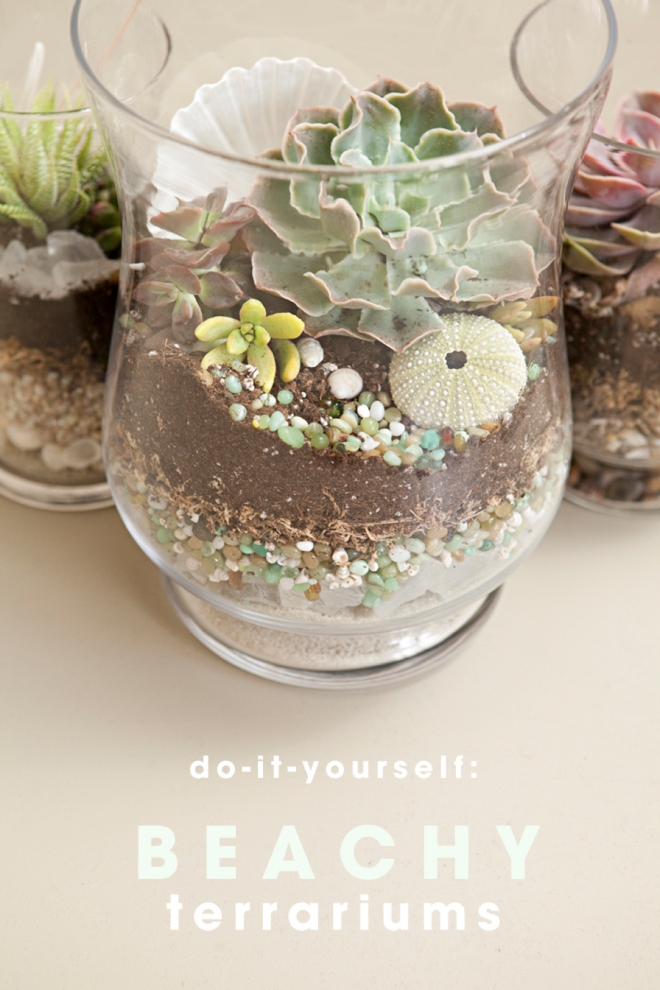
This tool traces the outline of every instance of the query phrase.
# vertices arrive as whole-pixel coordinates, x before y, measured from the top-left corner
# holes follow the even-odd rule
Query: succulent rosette
[[[552,262],[554,240],[530,203],[534,189],[525,168],[501,170],[480,164],[452,170],[451,157],[480,150],[504,137],[501,122],[493,108],[465,103],[447,106],[440,90],[428,82],[409,90],[397,82],[382,80],[351,97],[343,109],[316,107],[298,110],[288,123],[281,147],[267,154],[293,166],[343,166],[356,176],[305,174],[296,179],[261,178],[248,198],[262,222],[245,233],[252,255],[254,285],[293,301],[303,314],[310,334],[341,333],[376,339],[401,352],[415,340],[443,327],[436,304],[458,304],[468,308],[530,298],[539,286],[539,274]],[[439,167],[385,171],[398,166],[425,166],[429,160],[439,160]]]
[[[613,136],[619,147],[607,143],[609,135],[600,123],[595,130],[602,140],[592,139],[577,175],[566,218],[567,224],[564,243],[564,261],[569,268],[578,273],[595,276],[625,276],[644,259],[645,253],[660,251],[660,92],[637,92],[623,100],[618,109]]]

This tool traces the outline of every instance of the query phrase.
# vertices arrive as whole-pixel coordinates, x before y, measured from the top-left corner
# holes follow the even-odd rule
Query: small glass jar
[[[112,504],[102,462],[101,433],[104,385],[117,293],[121,231],[116,194],[106,166],[106,159],[90,110],[83,106],[83,96],[66,34],[67,2],[54,2],[36,12],[27,5],[3,2],[0,7],[3,23],[0,60],[0,494],[35,507],[55,509],[91,509]]]
[[[563,288],[574,415],[574,459],[567,489],[568,499],[595,510],[639,514],[660,509],[660,99],[657,92],[660,82],[655,43],[660,27],[660,12],[655,4],[623,3],[618,9],[622,50],[602,118],[578,173],[568,210],[564,254]]]
[[[164,572],[176,609],[201,642],[241,667],[291,683],[338,686],[386,681],[443,659],[481,620],[506,576],[540,540],[561,500],[569,453],[570,411],[559,286],[559,237],[572,170],[587,141],[607,84],[614,34],[609,6],[553,0],[526,17],[511,45],[511,4],[452,3],[386,7],[374,18],[371,3],[357,3],[348,25],[340,4],[311,3],[185,12],[172,0],[141,8],[127,2],[78,0],[73,19],[74,42],[89,95],[117,164],[126,228],[122,288],[110,370],[106,446],[110,481],[119,510],[135,539]],[[143,92],[138,78],[127,109],[125,65],[139,65],[142,52],[166,60],[155,87]],[[553,69],[552,112],[548,120],[526,96]],[[436,86],[438,38],[442,38],[442,70],[451,101]],[[465,51],[478,51],[486,60],[467,71]],[[578,61],[565,42],[567,32],[581,47]]]

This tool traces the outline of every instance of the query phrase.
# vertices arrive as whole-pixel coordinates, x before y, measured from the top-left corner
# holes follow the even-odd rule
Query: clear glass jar
[[[3,27],[0,46],[2,92],[0,106],[0,493],[31,506],[55,509],[90,509],[112,504],[103,468],[101,438],[104,382],[117,295],[121,233],[115,190],[106,167],[106,158],[90,111],[85,106],[66,30],[68,2],[55,2],[35,12],[30,6],[4,2],[0,6]]]
[[[660,27],[660,12],[656,5],[625,2],[617,8],[622,49],[602,118],[579,171],[567,215],[563,287],[574,415],[574,459],[566,494],[573,501],[599,511],[635,513],[660,510],[660,233],[660,82],[655,43]]]
[[[386,6],[375,20],[368,2],[352,6],[349,31],[339,3],[204,9],[203,15],[163,0],[146,9],[127,2],[78,0],[72,32],[87,90],[117,164],[125,226],[120,304],[109,379],[106,455],[114,497],[130,532],[165,574],[178,611],[199,638],[222,656],[266,676],[307,684],[373,683],[442,657],[483,617],[492,593],[545,532],[561,499],[569,449],[569,396],[559,288],[559,238],[568,185],[604,96],[614,40],[610,6],[553,1],[528,15],[527,4],[436,3]],[[548,119],[525,96],[552,68],[552,114]],[[167,63],[147,91],[127,67],[151,78],[141,53]],[[436,79],[438,38],[442,38],[442,79]],[[566,33],[581,47],[574,61]],[[464,51],[480,56],[468,67]],[[202,38],[222,39],[215,50]]]

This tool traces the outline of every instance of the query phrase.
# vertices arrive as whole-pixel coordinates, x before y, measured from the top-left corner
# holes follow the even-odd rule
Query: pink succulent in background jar
[[[575,416],[575,461],[569,484],[569,496],[580,502],[587,501],[617,508],[660,508],[660,92],[637,92],[624,99],[619,106],[612,139],[599,123],[576,178],[567,214],[564,247],[564,297]]]

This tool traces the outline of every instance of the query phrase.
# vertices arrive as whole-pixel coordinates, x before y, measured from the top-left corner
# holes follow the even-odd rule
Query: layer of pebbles
[[[568,493],[605,505],[615,503],[649,509],[660,508],[660,472],[621,469],[605,466],[589,458],[576,454],[573,461],[567,484]]]

